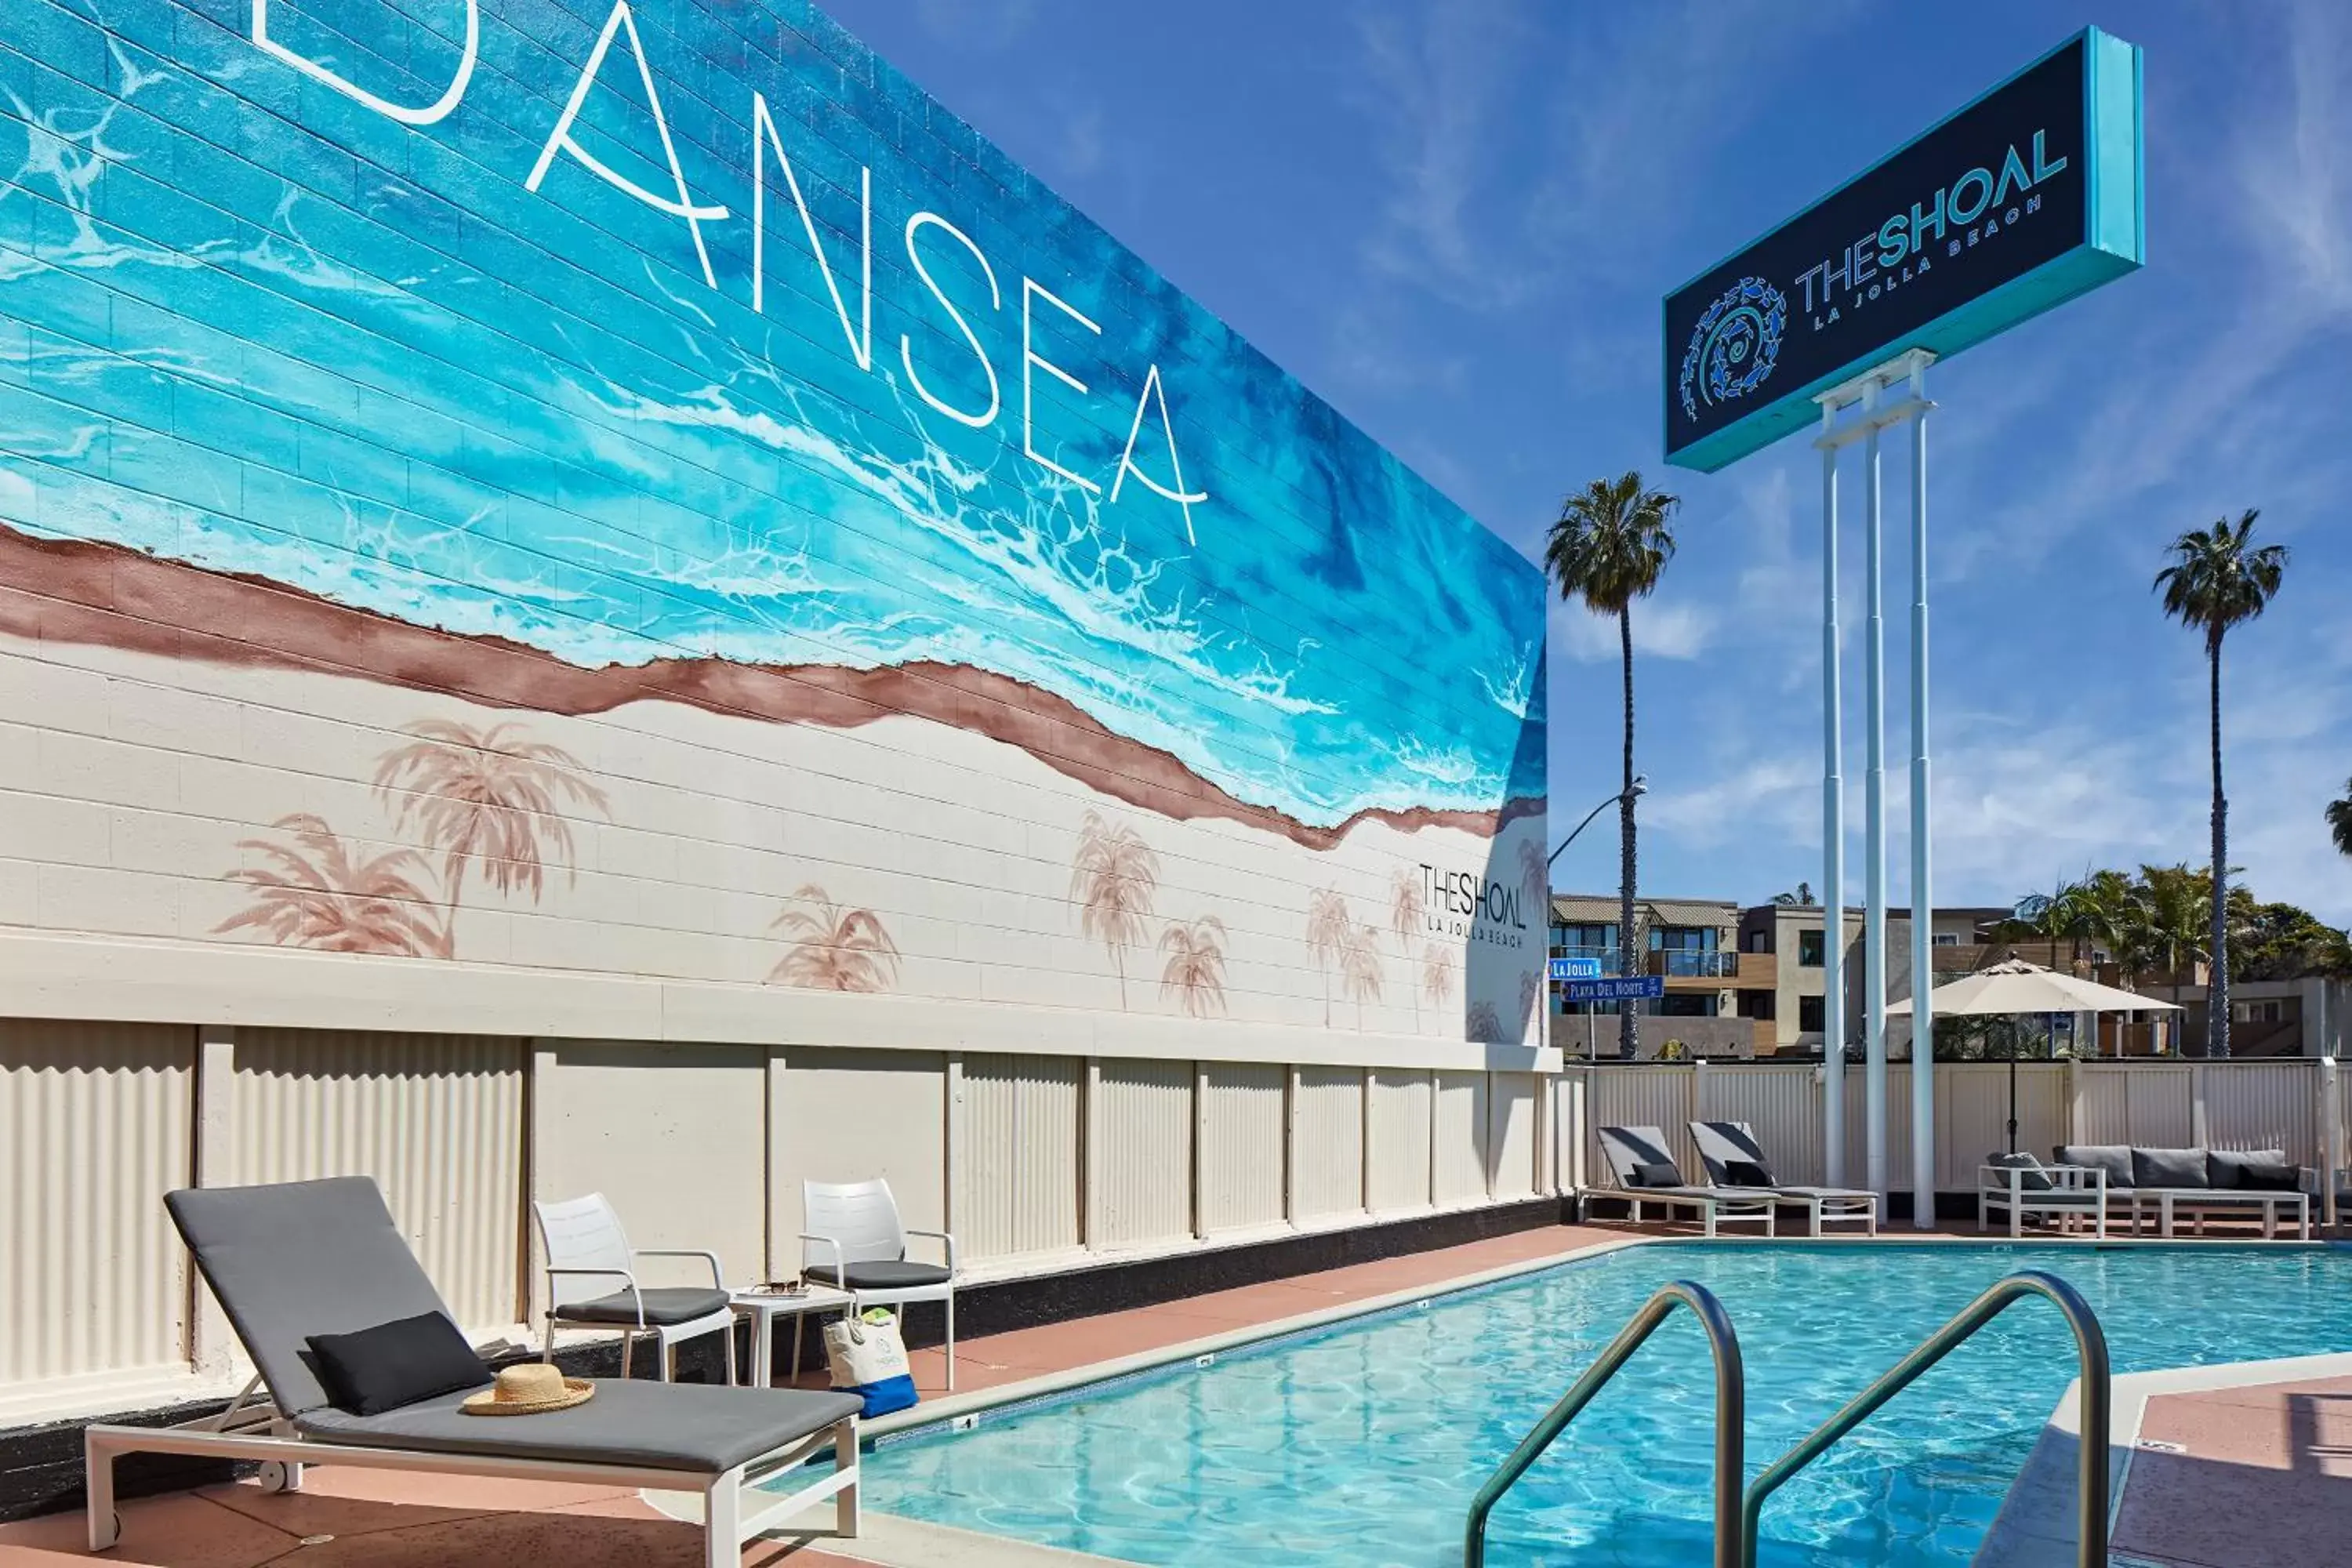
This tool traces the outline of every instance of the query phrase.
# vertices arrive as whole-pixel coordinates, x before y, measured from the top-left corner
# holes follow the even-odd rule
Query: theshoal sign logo
[[[2140,265],[2143,257],[2139,53],[2135,47],[2091,28],[2036,62],[1786,224],[1680,288],[1665,300],[1665,446],[1669,461],[1711,471],[1812,420],[1812,395],[1914,346],[1947,356]]]
[[[1524,946],[1527,928],[1522,901],[1524,887],[1476,873],[1449,870],[1423,863],[1423,925],[1428,934],[1513,948]]]

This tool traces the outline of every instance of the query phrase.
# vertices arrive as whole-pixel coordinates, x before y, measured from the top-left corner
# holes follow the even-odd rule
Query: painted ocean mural
[[[1367,810],[1486,812],[1541,795],[1541,590],[1533,568],[1147,267],[812,10],[702,6],[407,0],[268,7],[260,48],[250,0],[15,0],[0,60],[0,520],[34,538],[98,542],[274,583],[417,626],[515,643],[589,669],[699,659],[781,668],[974,669],[1049,693],[1246,805],[1326,829]],[[465,68],[460,99],[433,124],[404,123],[440,100]]]

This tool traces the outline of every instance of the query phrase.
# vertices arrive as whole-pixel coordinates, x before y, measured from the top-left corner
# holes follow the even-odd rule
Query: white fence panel
[[[1500,1071],[1491,1074],[1489,1119],[1494,1175],[1492,1195],[1498,1200],[1529,1197],[1537,1190],[1538,1150],[1537,1121],[1538,1079],[1534,1074]]]
[[[1435,1137],[1435,1200],[1442,1205],[1484,1201],[1489,1190],[1488,1105],[1489,1076],[1484,1071],[1440,1071],[1436,1076]]]
[[[0,1299],[0,1392],[16,1393],[34,1382],[91,1373],[170,1368],[186,1364],[188,1286],[184,1250],[165,1215],[162,1194],[191,1181],[194,1030],[179,1026],[6,1020],[0,1023],[0,1275],[9,1282]]]
[[[1097,1184],[1087,1237],[1089,1247],[1115,1249],[1184,1239],[1192,1234],[1193,1067],[1184,1061],[1105,1060],[1099,1065],[1095,1118],[1089,1128],[1089,1172]]]
[[[1822,1131],[1822,1090],[1818,1069],[1809,1065],[1709,1066],[1696,1071],[1694,1119],[1747,1122],[1755,1133],[1777,1180],[1792,1184],[1818,1184],[1825,1180]],[[1694,1168],[1687,1173],[1696,1180],[1702,1173]]]
[[[1384,1214],[1427,1207],[1432,1200],[1432,1150],[1433,1100],[1429,1073],[1411,1070],[1375,1069],[1370,1076],[1367,1125],[1370,1142],[1367,1157],[1370,1205],[1374,1213]]]
[[[222,1184],[278,1183],[354,1173],[374,1177],[423,1267],[465,1327],[494,1328],[523,1321],[524,1044],[514,1038],[344,1031],[240,1029],[235,1044],[231,1167]],[[755,1246],[736,1253],[745,1267],[759,1255]]]
[[[1294,1196],[1299,1219],[1361,1213],[1366,1206],[1364,1146],[1366,1076],[1360,1068],[1305,1067],[1298,1069],[1292,1154]]]
[[[2071,1142],[2084,1144],[2126,1144],[2146,1147],[2187,1147],[2195,1141],[2191,1068],[2186,1064],[2084,1064],[2079,1069],[2085,1104]]]
[[[2015,1148],[2048,1161],[2055,1145],[2067,1142],[2071,1100],[2064,1063],[2021,1062],[2009,1063],[1946,1063],[1937,1065],[1937,1188],[1946,1192],[1972,1191],[1987,1156],[2009,1150],[2012,1085],[2017,1124]],[[1896,1173],[1898,1186],[1909,1184],[1908,1167]],[[1907,1118],[1907,1101],[1901,1111]]]
[[[1277,1065],[1212,1063],[1202,1065],[1200,1143],[1202,1227],[1204,1234],[1276,1225],[1284,1219],[1284,1172],[1287,1068]]]
[[[953,1224],[961,1250],[976,1260],[1075,1249],[1080,1239],[1080,1173],[1078,1163],[1083,1063],[1076,1058],[1005,1055],[971,1055],[962,1059],[961,1132],[955,1153]]]
[[[1647,1126],[1658,1129],[1685,1176],[1695,1179],[1701,1168],[1687,1127],[1695,1103],[1695,1068],[1686,1065],[1602,1067],[1590,1069],[1586,1158],[1588,1184],[1596,1188],[1614,1187],[1616,1181],[1596,1135],[1599,1128],[1609,1126]]]
[[[2196,1102],[2202,1110],[2202,1146],[2217,1149],[2282,1149],[2295,1164],[2315,1166],[2321,1163],[2322,1120],[2319,1095],[2319,1062],[2315,1059],[2200,1063],[2189,1068],[2196,1081]]]

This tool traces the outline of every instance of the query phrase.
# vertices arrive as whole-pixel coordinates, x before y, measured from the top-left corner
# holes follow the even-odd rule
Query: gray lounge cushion
[[[1681,1188],[1685,1184],[1678,1168],[1670,1162],[1643,1162],[1632,1167],[1629,1173],[1632,1186],[1646,1189]]]
[[[2131,1148],[2121,1145],[2060,1145],[2053,1152],[2055,1163],[2104,1171],[2108,1189],[2128,1189],[2135,1184]]]
[[[2014,1169],[2025,1173],[2017,1182],[2018,1191],[2042,1193],[2053,1190],[2053,1180],[2036,1157],[2030,1152],[2020,1152],[2013,1153],[1996,1153],[1988,1156],[1985,1163],[1988,1166],[2004,1170]]]
[[[626,1290],[581,1302],[568,1303],[556,1310],[555,1315],[560,1321],[635,1325],[640,1321],[638,1298],[643,1300],[643,1322],[648,1325],[672,1325],[688,1322],[726,1310],[730,1299],[727,1291],[706,1288],[646,1288],[634,1296]]]
[[[355,1332],[396,1320],[448,1310],[395,1227],[377,1186],[366,1177],[343,1177],[263,1186],[187,1189],[166,1194],[166,1208],[283,1414],[292,1415],[329,1405],[328,1395],[312,1372],[307,1336]]]
[[[562,1410],[514,1416],[471,1416],[459,1408],[465,1394],[453,1393],[373,1416],[357,1416],[328,1406],[299,1416],[295,1426],[307,1439],[332,1443],[646,1468],[713,1476],[786,1446],[859,1412],[863,1400],[854,1394],[628,1381],[598,1381],[593,1399]]]
[[[919,1289],[946,1284],[951,1279],[950,1271],[944,1267],[918,1261],[894,1260],[851,1261],[845,1267],[847,1283],[844,1288],[830,1266],[807,1268],[807,1277],[817,1282],[852,1289],[877,1291]]]
[[[2301,1171],[2290,1163],[2283,1150],[2256,1151],[2209,1151],[2208,1176],[2213,1188],[2222,1190],[2300,1191]]]
[[[2216,1184],[2210,1181],[2207,1152],[2201,1149],[2152,1149],[2134,1147],[2130,1152],[2133,1170],[2133,1186],[2147,1189],[2205,1190]]]

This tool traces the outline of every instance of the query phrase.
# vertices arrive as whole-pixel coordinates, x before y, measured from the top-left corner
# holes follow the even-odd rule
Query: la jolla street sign
[[[1601,976],[1601,963],[1598,957],[1590,956],[1554,957],[1549,961],[1549,978],[1555,982],[1597,979]]]
[[[1944,358],[2140,266],[2144,258],[2139,50],[2094,27],[2075,37],[1789,221],[1675,290],[1664,302],[1664,417],[1666,458],[1675,465],[1711,472],[1817,418],[1812,395],[1914,347]]]

